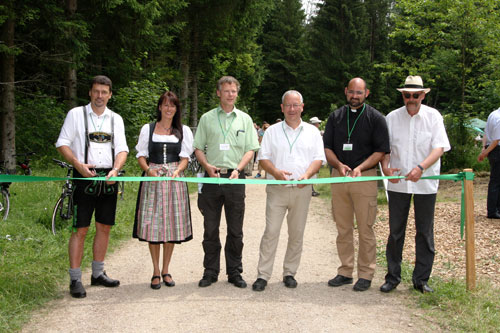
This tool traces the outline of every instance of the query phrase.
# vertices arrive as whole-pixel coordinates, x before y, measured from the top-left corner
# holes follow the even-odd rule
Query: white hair
[[[303,98],[301,94],[301,93],[296,90],[289,90],[285,92],[282,97],[282,103],[284,103],[284,100],[286,96],[292,94],[296,94],[300,99],[300,103],[303,103]]]

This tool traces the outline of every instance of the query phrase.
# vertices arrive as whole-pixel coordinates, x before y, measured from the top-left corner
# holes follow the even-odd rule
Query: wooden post
[[[473,187],[473,180],[464,180],[465,192],[465,224],[466,246],[466,282],[467,290],[470,291],[474,290],[476,286],[475,253],[475,229],[474,210]],[[473,169],[464,169],[464,172],[473,172]]]

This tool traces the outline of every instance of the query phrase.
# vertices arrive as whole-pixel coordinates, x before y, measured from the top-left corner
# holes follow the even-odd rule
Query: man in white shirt
[[[493,219],[500,219],[500,148],[499,144],[500,140],[500,108],[490,113],[488,117],[485,130],[485,134],[483,138],[483,149],[478,157],[478,161],[481,162],[487,157],[490,164],[490,180],[488,185],[487,206],[487,217]]]
[[[416,235],[415,239],[416,247],[416,260],[412,279],[414,288],[424,293],[433,292],[432,288],[427,285],[432,269],[435,254],[434,243],[434,210],[439,180],[419,180],[423,176],[440,175],[440,156],[451,148],[446,132],[441,114],[436,110],[420,103],[431,89],[423,87],[423,82],[420,76],[408,76],[403,88],[398,89],[402,94],[405,106],[393,111],[387,115],[386,119],[389,131],[391,150],[390,154],[386,154],[382,162],[383,173],[387,176],[391,176],[400,174],[406,176],[404,180],[392,179],[388,185],[389,203],[389,220],[390,232],[387,243],[386,254],[388,266],[388,272],[385,278],[385,283],[379,288],[383,292],[389,292],[397,287],[401,280],[401,263],[405,234],[411,199],[413,195],[415,217]]]
[[[95,76],[89,91],[90,102],[87,106],[73,108],[68,113],[56,144],[57,150],[74,167],[72,175],[76,178],[83,178],[99,176],[117,177],[126,160],[128,152],[124,129],[123,119],[117,114],[106,108],[107,104],[112,95],[112,81],[105,76]],[[104,270],[104,260],[108,245],[110,231],[115,222],[117,191],[116,182],[93,182],[82,180],[74,180],[75,187],[73,198],[76,213],[73,218],[73,231],[69,240],[70,283],[70,293],[72,297],[79,298],[86,297],[86,292],[81,281],[81,263],[83,255],[84,244],[92,216],[95,210],[96,232],[93,245],[93,255],[91,285],[101,285],[107,287],[115,287],[119,286],[119,281],[109,278]]]
[[[264,135],[258,157],[258,161],[267,174],[267,179],[286,180],[303,180],[315,177],[321,166],[326,160],[324,153],[322,138],[318,129],[312,125],[302,121],[301,116],[304,105],[302,96],[298,91],[290,90],[283,94],[281,108],[286,120],[268,127]],[[298,285],[294,277],[299,266],[302,250],[303,238],[309,205],[311,197],[311,185],[301,184],[299,185],[267,185],[266,190],[267,195],[266,204],[266,227],[260,243],[260,254],[258,266],[258,276],[252,287],[254,291],[263,291],[271,277],[281,228],[285,214],[287,214],[288,231],[289,237],[283,265],[283,281],[286,287],[294,288]]]

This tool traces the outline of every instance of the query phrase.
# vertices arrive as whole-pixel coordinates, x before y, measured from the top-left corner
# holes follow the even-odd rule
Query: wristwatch
[[[424,172],[424,168],[419,164],[416,166],[421,170],[422,174]]]
[[[111,169],[115,171],[118,173],[120,170],[119,169],[114,167],[114,168]]]
[[[242,171],[237,168],[233,169],[236,170],[238,173],[239,176],[241,172]]]

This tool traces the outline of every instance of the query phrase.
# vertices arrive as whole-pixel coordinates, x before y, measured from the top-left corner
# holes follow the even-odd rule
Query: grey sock
[[[70,268],[69,271],[69,273],[71,281],[76,280],[80,282],[81,282],[81,279],[82,273],[80,268]]]
[[[104,264],[104,262],[92,261],[92,275],[94,278],[98,278],[103,272]]]

